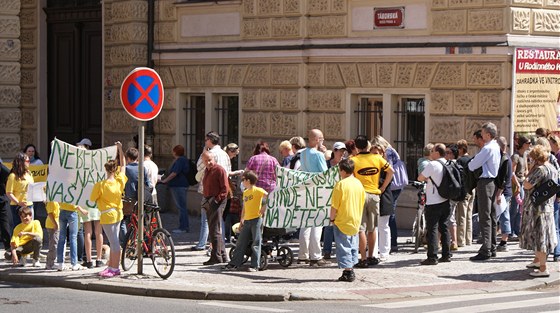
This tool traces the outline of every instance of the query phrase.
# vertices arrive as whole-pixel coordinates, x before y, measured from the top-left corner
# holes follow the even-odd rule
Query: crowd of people
[[[299,248],[297,262],[312,267],[328,266],[334,258],[343,272],[340,281],[355,281],[354,269],[374,266],[388,259],[390,254],[398,252],[396,220],[397,199],[409,181],[406,166],[395,149],[381,135],[370,139],[362,135],[345,142],[335,142],[330,150],[325,146],[323,134],[318,128],[308,132],[307,142],[301,137],[294,137],[279,144],[280,161],[273,157],[267,142],[258,140],[244,170],[232,171],[232,160],[240,153],[237,144],[229,143],[222,149],[217,132],[206,133],[204,149],[195,164],[185,157],[185,148],[179,144],[172,149],[174,159],[166,176],[158,178],[158,167],[151,159],[153,150],[148,146],[144,147],[144,182],[139,183],[138,149],[130,148],[125,152],[117,141],[117,159],[105,163],[106,179],[96,183],[89,198],[97,206],[88,208],[66,203],[48,202],[45,226],[49,240],[46,269],[64,270],[66,245],[70,248],[70,270],[104,266],[101,252],[104,248],[104,237],[109,243],[110,257],[106,268],[98,274],[104,277],[119,276],[120,249],[126,231],[122,197],[137,199],[138,188],[145,188],[147,200],[157,202],[156,183],[166,184],[179,212],[178,227],[171,232],[178,234],[190,232],[187,202],[188,176],[195,173],[199,192],[202,196],[199,241],[190,250],[197,251],[208,249],[209,258],[203,265],[225,264],[221,270],[238,270],[243,263],[245,251],[251,248],[252,256],[248,271],[258,271],[266,197],[276,188],[276,170],[277,166],[313,173],[321,173],[337,165],[341,179],[333,186],[329,225],[297,229]],[[515,135],[513,155],[509,153],[507,139],[499,136],[497,126],[487,122],[473,134],[473,142],[480,150],[473,156],[469,155],[468,141],[464,139],[452,144],[430,143],[425,146],[423,157],[418,160],[418,180],[426,183],[426,205],[425,209],[427,257],[420,265],[431,265],[452,261],[453,252],[478,241],[481,249],[469,259],[475,262],[487,260],[508,249],[512,241],[519,241],[519,247],[534,251],[535,257],[527,267],[535,270],[530,276],[545,277],[549,275],[546,262],[549,254],[556,262],[560,254],[558,221],[559,217],[560,197],[553,196],[542,199],[541,185],[549,181],[558,182],[560,149],[558,137],[540,128],[533,138]],[[34,267],[42,267],[39,260],[43,231],[32,215],[34,204],[26,199],[27,186],[34,181],[28,169],[29,164],[42,164],[34,145],[28,145],[14,158],[11,171],[2,165],[2,192],[9,204],[13,218],[11,222],[1,213],[0,232],[6,250],[5,257],[17,265],[25,265],[25,255],[32,255]],[[461,167],[463,195],[460,199],[447,199],[440,191],[448,163]],[[225,248],[231,237],[231,226],[239,222],[239,233],[235,254],[230,261]],[[76,144],[83,149],[91,148],[91,140],[85,139]],[[93,262],[91,237],[95,235],[97,259]],[[80,229],[85,244],[80,248]]]

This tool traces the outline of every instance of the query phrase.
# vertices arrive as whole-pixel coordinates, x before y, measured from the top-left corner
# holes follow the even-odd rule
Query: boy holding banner
[[[337,182],[333,190],[332,197],[332,205],[330,213],[330,221],[333,225],[333,229],[336,245],[336,255],[339,267],[344,269],[342,276],[337,280],[342,281],[351,282],[355,280],[355,275],[353,270],[353,266],[358,263],[358,255],[359,243],[358,234],[362,218],[365,200],[365,191],[361,182],[352,175],[354,171],[354,162],[349,159],[343,159],[338,164],[340,172],[341,180]]]

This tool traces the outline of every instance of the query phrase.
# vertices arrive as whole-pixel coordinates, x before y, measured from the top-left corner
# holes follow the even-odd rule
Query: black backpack
[[[290,167],[288,168],[293,169],[294,169],[295,166],[298,160],[300,160],[301,156],[301,153],[299,152],[297,153],[296,153],[290,161]]]
[[[197,167],[195,163],[190,159],[188,159],[189,166],[189,170],[185,175],[190,186],[193,186],[198,184],[198,182],[196,179]]]
[[[439,195],[443,198],[455,201],[463,201],[466,197],[466,190],[464,186],[463,179],[464,173],[463,167],[455,162],[450,161],[444,162],[436,160],[441,163],[443,167],[443,174],[441,183],[439,186],[430,178],[432,182],[437,188]]]

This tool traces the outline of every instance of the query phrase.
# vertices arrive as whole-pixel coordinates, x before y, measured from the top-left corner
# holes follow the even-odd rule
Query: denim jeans
[[[560,201],[559,203],[557,198],[554,203],[554,221],[555,221],[558,243],[554,251],[553,255],[560,258],[560,212],[559,214],[560,206]]]
[[[179,212],[179,224],[178,229],[188,232],[189,230],[189,221],[187,207],[187,197],[186,193],[187,191],[187,187],[169,187],[172,196],[175,204]]]
[[[505,210],[504,211],[499,217],[500,229],[502,234],[511,234],[511,224],[509,208],[510,207],[510,203],[512,199],[511,197],[505,197],[507,205]]]
[[[332,244],[334,240],[333,226],[327,226],[323,227],[323,253],[326,254],[326,253],[331,254],[332,252]]]
[[[260,263],[261,248],[262,238],[262,223],[263,221],[261,217],[249,220],[245,220],[243,227],[239,235],[233,257],[230,263],[235,266],[239,266],[242,265],[245,253],[250,245],[252,251],[251,258],[251,268],[258,268]]]
[[[357,234],[350,236],[345,234],[340,231],[335,224],[333,227],[333,233],[336,245],[336,256],[339,268],[353,268],[354,265],[358,263],[358,252],[359,246],[358,244],[359,240]]]
[[[57,263],[64,263],[65,246],[67,239],[67,235],[66,228],[68,227],[69,236],[70,258],[71,264],[72,266],[78,263],[77,256],[77,244],[78,222],[78,214],[74,211],[60,210],[59,221],[59,239],[57,249]]]
[[[521,208],[520,206],[515,199],[514,197],[510,202],[509,214],[512,231],[511,233],[517,235],[521,234],[520,233],[521,217]],[[521,199],[524,199],[524,193],[525,193],[523,188],[521,188],[520,191],[520,195]]]
[[[198,243],[196,246],[197,248],[204,249],[206,245],[208,238],[209,230],[208,226],[208,222],[206,210],[202,209],[201,208],[200,225],[200,230]],[[202,201],[205,201],[204,197]]]
[[[392,190],[393,201],[393,205],[395,212],[395,213],[390,215],[389,222],[390,231],[391,239],[391,247],[397,247],[397,243],[398,231],[397,233],[396,215],[397,201],[402,191],[402,189],[398,189],[396,190]]]

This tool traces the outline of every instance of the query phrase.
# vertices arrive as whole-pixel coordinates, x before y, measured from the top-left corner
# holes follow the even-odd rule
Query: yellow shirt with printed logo
[[[381,171],[388,169],[391,165],[379,154],[361,153],[351,158],[354,162],[354,175],[362,184],[366,192],[372,194],[380,195],[381,193],[379,182],[380,178]]]
[[[263,189],[259,187],[253,186],[252,188],[248,189],[243,192],[244,212],[244,220],[251,220],[256,218],[261,217],[260,212],[262,205],[262,200],[268,193]]]

